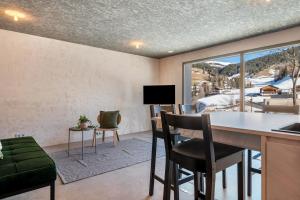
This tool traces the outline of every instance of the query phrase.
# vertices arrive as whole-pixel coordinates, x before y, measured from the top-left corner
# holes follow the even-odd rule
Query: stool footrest
[[[178,184],[180,185],[190,181],[193,180],[194,180],[194,175],[189,175],[191,176],[188,176],[178,180]]]
[[[261,170],[259,169],[254,168],[250,168],[250,171],[256,173],[261,174]]]
[[[161,183],[164,184],[164,180],[160,177],[156,175],[154,175],[154,179],[155,179]]]

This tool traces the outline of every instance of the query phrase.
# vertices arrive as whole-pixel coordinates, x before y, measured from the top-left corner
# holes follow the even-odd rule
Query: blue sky
[[[255,58],[261,57],[269,54],[273,54],[272,53],[281,51],[285,48],[280,48],[282,49],[276,49],[261,51],[256,52],[252,53],[245,54],[245,61],[251,60]],[[240,63],[240,57],[238,54],[237,56],[234,56],[219,58],[213,60],[223,62],[236,63]]]

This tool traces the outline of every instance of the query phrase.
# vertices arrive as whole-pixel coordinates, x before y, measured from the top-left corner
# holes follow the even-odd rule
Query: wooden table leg
[[[119,138],[117,130],[113,131],[114,134],[113,135],[114,144],[117,145],[119,141]]]
[[[266,143],[267,139],[266,136],[262,136],[261,139],[261,198],[262,200],[266,200],[267,199],[266,188]]]
[[[116,129],[116,135],[118,142],[120,141],[118,131]]]
[[[93,139],[92,141],[92,145],[93,147],[96,143],[96,129],[94,129]]]
[[[105,131],[103,131],[102,136],[102,144],[105,140]]]
[[[116,134],[114,130],[113,132],[113,144],[115,147],[116,143],[115,138],[115,134]]]

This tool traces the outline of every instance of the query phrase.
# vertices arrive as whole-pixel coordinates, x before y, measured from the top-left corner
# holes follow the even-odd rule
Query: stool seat
[[[120,129],[118,128],[104,128],[98,127],[94,129],[97,131],[116,131]]]
[[[202,139],[192,139],[187,141],[174,145],[172,151],[170,155],[171,159],[173,160],[181,166],[189,170],[195,171],[195,169],[204,173],[206,173],[206,165],[207,159],[205,155],[204,142]],[[240,153],[242,154],[244,150],[241,148],[214,142],[215,160],[217,164],[219,159],[220,160],[232,155],[236,153]],[[236,163],[235,160],[234,163]]]

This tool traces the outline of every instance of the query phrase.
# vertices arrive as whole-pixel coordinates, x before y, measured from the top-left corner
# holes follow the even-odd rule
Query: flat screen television
[[[143,88],[143,100],[144,104],[175,104],[175,85],[145,85]]]

